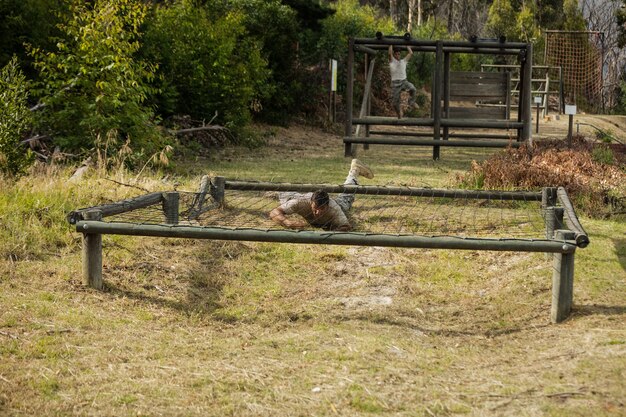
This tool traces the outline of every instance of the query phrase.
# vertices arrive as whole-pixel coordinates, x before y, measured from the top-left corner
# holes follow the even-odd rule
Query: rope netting
[[[567,104],[576,104],[588,110],[599,110],[602,105],[602,33],[583,31],[579,32],[571,31],[546,31],[545,64],[551,66],[560,66],[563,72],[564,94],[571,101]]]
[[[439,197],[422,190],[414,195],[391,195],[382,189],[375,194],[357,194],[348,216],[354,232],[384,235],[479,237],[484,238],[545,239],[545,226],[540,201],[510,201],[497,195],[484,199],[467,198],[461,195],[450,197]],[[269,212],[279,205],[278,192],[258,190],[230,190],[226,189],[223,204],[219,204],[208,194],[189,192],[179,192],[179,208],[178,225],[240,229],[278,230],[283,228],[269,219]],[[141,224],[166,224],[166,219],[161,203],[147,207],[105,217],[102,221]],[[308,230],[321,230],[312,226]]]

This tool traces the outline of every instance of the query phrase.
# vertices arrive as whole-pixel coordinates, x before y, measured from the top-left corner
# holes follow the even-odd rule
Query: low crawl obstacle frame
[[[433,146],[433,159],[440,159],[440,146],[487,147],[519,146],[523,142],[531,140],[531,123],[532,117],[531,104],[532,44],[491,40],[459,41],[441,41],[418,40],[408,37],[380,37],[374,38],[349,38],[347,65],[346,110],[345,132],[343,140],[345,157],[355,156],[354,144],[383,144],[429,146]],[[455,53],[506,55],[518,56],[520,76],[517,120],[473,117],[454,117],[451,112],[450,101],[455,97],[451,89],[451,73],[450,69],[451,57]],[[385,50],[390,46],[399,47],[410,46],[414,52],[435,53],[435,67],[432,91],[431,115],[426,118],[405,118],[401,119],[369,115],[371,85],[375,58],[370,60],[378,51]],[[361,108],[358,117],[353,116],[355,52],[365,53],[366,71],[366,80]],[[477,134],[473,133],[453,134],[448,130],[452,128],[467,129],[475,128],[513,130],[517,132],[515,141],[505,140],[511,136],[506,134]],[[371,126],[415,126],[432,128],[432,132],[423,132],[408,134],[397,131],[391,133],[371,130]],[[389,138],[369,136],[371,134],[386,135],[390,134],[395,136]],[[428,139],[408,138],[403,136],[428,136]],[[462,138],[462,140],[447,140],[451,137]],[[365,126],[364,136],[360,126]],[[356,125],[356,132],[352,131]]]
[[[573,300],[574,259],[575,249],[587,247],[589,240],[578,220],[567,194],[563,188],[544,188],[541,192],[523,191],[488,191],[452,190],[408,187],[334,185],[322,184],[295,184],[241,181],[229,181],[221,177],[206,178],[198,193],[169,192],[156,192],[113,203],[73,211],[68,216],[68,221],[75,225],[76,231],[83,234],[83,278],[86,285],[99,289],[103,289],[102,264],[102,234],[289,243],[472,250],[541,252],[553,255],[553,282],[551,320],[556,323],[568,318]],[[510,202],[534,206],[541,216],[542,236],[531,238],[490,238],[442,235],[434,236],[411,234],[410,229],[389,233],[380,233],[372,230],[345,232],[314,230],[286,230],[277,226],[245,227],[239,225],[228,227],[218,224],[221,214],[228,211],[252,211],[255,204],[251,202],[236,208],[234,192],[244,194],[283,191],[310,192],[321,188],[330,193],[345,192],[366,195],[356,200],[377,196],[382,200],[397,199],[399,205],[417,204],[420,199],[455,201],[460,199],[462,211],[470,201],[476,201],[478,207],[486,202],[494,201],[500,204]],[[129,216],[143,209],[152,211],[154,217]],[[262,214],[267,220],[267,208],[263,205]]]

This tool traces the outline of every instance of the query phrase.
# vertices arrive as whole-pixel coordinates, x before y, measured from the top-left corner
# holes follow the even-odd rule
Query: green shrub
[[[153,14],[148,21],[141,55],[147,59],[158,64],[158,85],[160,93],[151,98],[162,116],[166,117],[176,114],[186,114],[197,120],[211,120],[217,112],[216,122],[231,128],[242,128],[250,119],[251,106],[268,90],[266,83],[269,74],[265,62],[261,57],[259,45],[252,39],[245,36],[244,16],[236,11],[215,18],[209,14],[208,9],[196,6],[191,1],[181,1],[172,5],[156,7]]]
[[[592,151],[592,158],[595,162],[606,165],[613,165],[615,162],[615,158],[612,150],[607,146],[595,146]]]
[[[21,143],[24,134],[31,125],[31,113],[27,105],[28,94],[25,77],[18,66],[17,58],[13,57],[11,61],[0,70],[0,172],[6,176],[16,177],[24,173],[33,161],[33,154],[30,149]]]
[[[140,37],[139,29],[146,13],[146,5],[132,0],[98,0],[91,4],[78,0],[74,0],[68,5],[72,15],[59,26],[63,36],[57,40],[55,51],[46,51],[36,47],[29,48],[41,79],[37,93],[44,105],[39,121],[40,128],[51,132],[55,143],[65,149],[76,151],[93,148],[99,138],[107,137],[112,132],[118,132],[120,146],[129,141],[131,148],[140,153],[150,154],[158,150],[158,135],[152,122],[153,111],[143,104],[150,90],[148,82],[154,78],[154,67],[136,58]]]
[[[380,17],[377,10],[369,6],[360,6],[358,1],[354,0],[339,0],[336,5],[336,13],[324,20],[322,24],[322,32],[318,44],[321,59],[325,60],[330,59],[338,59],[340,65],[344,64],[348,43],[349,37],[373,37],[379,31],[385,34],[393,34],[395,31],[391,19],[387,17]]]

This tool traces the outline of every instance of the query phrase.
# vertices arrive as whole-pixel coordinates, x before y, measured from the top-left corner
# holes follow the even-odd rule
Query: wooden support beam
[[[574,260],[574,251],[567,253],[555,253],[553,263],[553,280],[552,293],[551,322],[558,323],[566,319],[570,314],[573,303]],[[568,230],[556,230],[555,241],[573,241],[575,238],[575,233]]]
[[[83,283],[88,286],[95,289],[103,290],[102,265],[102,235],[99,233],[90,233],[89,228],[83,228],[82,245],[82,263]],[[99,210],[88,210],[83,215],[84,219],[90,221],[101,221],[103,213]]]
[[[347,64],[347,80],[345,100],[345,136],[352,136],[353,114],[352,115],[353,97],[354,73],[354,47],[355,43],[354,38],[350,38],[349,40]],[[355,156],[351,144],[345,144],[344,154],[346,157]]]
[[[398,145],[423,146],[432,146],[437,147],[441,146],[456,147],[485,147],[504,148],[509,146],[514,147],[518,147],[522,144],[521,142],[506,140],[451,140],[429,139],[414,139],[402,137],[384,137],[380,138],[374,137],[347,137],[343,139],[344,143],[373,144]]]

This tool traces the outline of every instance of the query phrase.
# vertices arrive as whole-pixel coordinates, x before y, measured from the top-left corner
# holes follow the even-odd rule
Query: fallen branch
[[[190,133],[200,131],[208,131],[210,130],[215,131],[219,131],[223,130],[228,132],[230,131],[226,128],[222,126],[218,125],[207,125],[209,126],[204,126],[200,127],[183,129],[178,130],[168,129],[167,131],[172,134],[177,135],[186,133]]]

